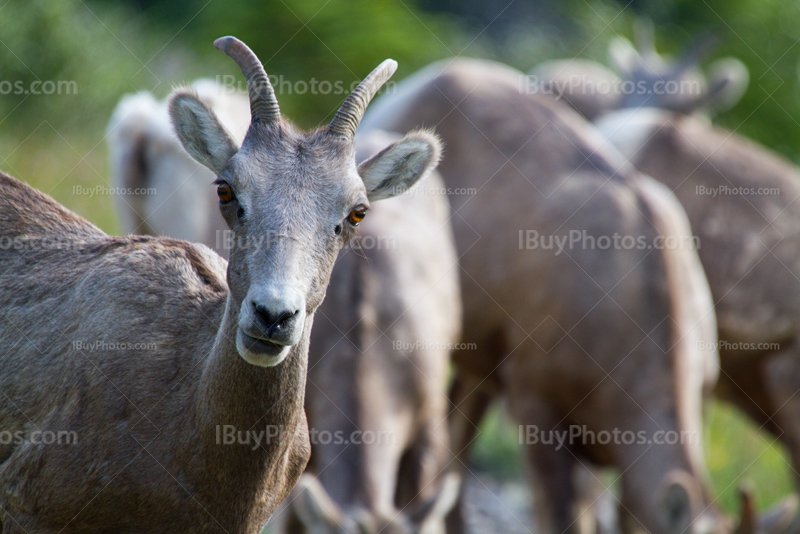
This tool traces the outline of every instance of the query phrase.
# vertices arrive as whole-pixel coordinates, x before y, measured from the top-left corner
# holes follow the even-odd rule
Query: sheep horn
[[[350,94],[340,108],[331,122],[328,130],[330,134],[350,139],[354,138],[356,131],[369,103],[386,81],[393,75],[397,68],[397,63],[393,60],[387,59],[371,72]]]
[[[214,46],[225,53],[235,61],[246,78],[249,96],[251,113],[251,123],[257,123],[272,124],[280,121],[280,111],[274,90],[260,61],[250,48],[237,38],[231,36],[227,36],[218,39],[214,42]]]

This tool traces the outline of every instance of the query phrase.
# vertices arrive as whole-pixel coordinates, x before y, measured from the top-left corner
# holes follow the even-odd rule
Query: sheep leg
[[[771,402],[766,415],[775,427],[773,431],[784,443],[788,447],[796,473],[800,467],[800,345],[794,343],[785,349],[771,355],[763,364],[763,376],[766,390]],[[800,475],[797,481],[800,486]]]
[[[526,411],[526,417],[522,418],[523,428],[535,428],[539,430],[535,439],[529,441],[527,433],[523,436],[528,471],[534,502],[534,515],[533,519],[539,533],[579,534],[581,530],[581,523],[578,519],[578,496],[573,475],[577,461],[567,444],[561,444],[544,436],[550,429],[561,432],[565,430],[555,425],[556,419],[546,415],[546,410],[531,409]],[[533,402],[527,408],[532,408]]]
[[[470,447],[476,436],[479,424],[493,398],[492,393],[480,388],[480,380],[461,371],[456,376],[450,392],[451,408],[452,412],[449,416],[449,424],[451,449],[456,459],[455,468],[464,473],[464,481],[471,475],[466,473],[467,469]],[[467,531],[464,521],[465,506],[464,493],[464,482],[457,502],[446,518],[446,529],[448,534],[461,534]]]

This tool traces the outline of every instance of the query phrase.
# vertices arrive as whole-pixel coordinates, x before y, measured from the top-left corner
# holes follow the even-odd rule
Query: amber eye
[[[351,211],[347,218],[348,222],[356,226],[362,221],[364,220],[367,210],[366,206],[358,206]]]
[[[226,183],[220,183],[217,188],[217,193],[220,201],[224,203],[228,203],[234,199],[234,194],[232,189],[230,185]]]

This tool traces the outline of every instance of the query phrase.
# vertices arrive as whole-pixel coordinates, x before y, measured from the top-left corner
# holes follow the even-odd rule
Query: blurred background
[[[34,185],[110,233],[118,232],[111,196],[84,193],[98,186],[108,187],[107,152],[104,136],[109,116],[122,95],[144,90],[164,99],[173,87],[199,78],[232,75],[243,84],[234,63],[211,46],[215,38],[232,33],[249,44],[282,85],[274,82],[283,114],[306,128],[329,122],[345,95],[322,87],[314,94],[295,81],[341,81],[348,88],[388,56],[400,63],[397,81],[436,59],[458,56],[492,58],[526,71],[544,59],[580,57],[605,62],[608,42],[619,35],[630,39],[635,18],[645,16],[654,21],[658,51],[677,54],[704,32],[713,32],[721,43],[706,60],[735,55],[750,68],[750,85],[741,103],[715,119],[718,124],[755,139],[800,165],[800,2],[784,0],[274,0],[170,0],[0,0],[0,169]],[[706,412],[706,453],[713,487],[726,511],[738,509],[736,489],[743,481],[753,485],[762,510],[790,492],[794,475],[782,446],[724,405],[711,404]],[[511,488],[521,477],[517,430],[505,418],[500,405],[484,423],[473,457],[474,469]]]

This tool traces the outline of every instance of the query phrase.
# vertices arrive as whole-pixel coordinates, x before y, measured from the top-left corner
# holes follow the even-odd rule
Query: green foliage
[[[396,79],[401,79],[435,59],[449,55],[445,42],[452,41],[453,29],[446,21],[413,12],[408,4],[392,0],[291,0],[284,2],[266,2],[255,0],[242,0],[234,10],[225,3],[210,3],[199,15],[192,37],[199,48],[211,54],[220,54],[209,46],[219,36],[233,34],[249,44],[262,60],[268,73],[279,80],[275,85],[279,102],[285,114],[305,126],[313,126],[331,119],[354,82],[359,81],[387,57],[397,60],[400,66]],[[312,80],[341,84],[343,91],[336,92],[323,85],[323,94],[310,94]],[[233,63],[226,59],[219,72],[240,75]],[[309,91],[299,94],[305,86],[309,86]]]
[[[88,0],[10,0],[0,9],[0,73],[0,168],[34,184],[110,232],[115,230],[112,199],[108,194],[91,197],[71,194],[72,186],[107,186],[105,127],[118,100],[126,93],[149,90],[157,98],[165,98],[172,87],[198,78],[231,75],[243,88],[243,78],[235,64],[212,46],[214,39],[232,33],[252,46],[276,80],[280,105],[285,115],[307,128],[330,120],[352,86],[388,56],[401,63],[397,80],[435,59],[449,55],[448,47],[459,41],[453,22],[413,11],[413,5],[391,0],[313,0],[211,2],[204,0],[179,0],[175,2],[104,2]],[[31,87],[36,82],[55,84],[53,94],[32,94],[52,86]],[[324,81],[323,94],[311,94],[310,85]]]
[[[505,413],[503,404],[495,403],[489,409],[480,425],[470,453],[470,459],[475,468],[481,471],[489,472],[498,479],[517,479],[521,477],[523,464],[521,455],[522,451],[519,442],[518,428]]]
[[[781,0],[674,0],[666,2],[659,0],[644,0],[612,2],[601,0],[567,0],[562,5],[563,12],[572,14],[575,22],[566,57],[577,55],[605,62],[607,41],[616,36],[631,37],[633,22],[638,17],[648,17],[654,21],[658,51],[679,55],[701,35],[709,32],[719,40],[719,44],[705,63],[720,57],[733,56],[744,62],[750,71],[750,87],[738,106],[716,118],[719,124],[740,134],[750,137],[800,163],[800,82],[798,75],[800,52],[796,30],[800,23],[800,3]]]
[[[711,481],[712,494],[716,496],[722,508],[732,514],[738,513],[739,507],[738,488],[742,485],[752,488],[760,511],[769,508],[794,491],[795,478],[790,459],[785,449],[775,436],[757,428],[752,422],[731,406],[720,402],[712,402],[705,413],[705,435],[706,459]]]
[[[29,0],[24,2],[12,1],[4,5],[0,17],[0,28],[5,46],[0,47],[0,66],[2,70],[3,96],[0,100],[0,117],[6,129],[12,127],[38,126],[45,120],[59,133],[65,128],[79,130],[85,125],[101,128],[121,93],[157,86],[158,81],[138,58],[149,58],[148,52],[155,44],[137,39],[138,21],[121,8],[107,9],[101,5],[87,4],[73,0],[50,1],[46,0]],[[34,94],[33,91],[46,92],[48,81],[56,84],[53,94]],[[31,87],[37,81],[44,82],[38,87]]]
[[[719,119],[722,124],[756,140],[782,153],[796,162],[800,162],[800,101],[798,87],[798,62],[800,58],[800,47],[797,42],[797,28],[800,23],[800,3],[775,0],[742,0],[735,2],[720,0],[709,0],[700,3],[681,0],[658,21],[667,31],[662,33],[676,42],[688,42],[691,36],[706,28],[715,28],[722,41],[715,56],[734,56],[743,61],[750,70],[750,86],[741,103]]]
[[[155,53],[169,38],[144,29],[146,22],[124,7],[73,0],[10,0],[0,9],[0,73],[0,168],[36,186],[108,231],[116,229],[111,195],[74,194],[74,187],[108,186],[105,147],[103,142],[105,126],[115,105],[123,94],[143,90],[158,89],[164,83],[163,62]]]
[[[740,104],[719,118],[719,122],[800,162],[800,100],[798,96],[798,65],[800,46],[796,44],[795,29],[800,23],[800,4],[781,0],[635,1],[632,7],[606,0],[567,0],[556,5],[566,23],[559,26],[512,27],[507,34],[488,38],[487,33],[469,28],[450,17],[421,12],[411,0],[310,0],[214,2],[182,0],[167,3],[139,0],[133,8],[130,2],[11,0],[0,13],[0,28],[5,46],[0,46],[1,82],[19,83],[26,91],[35,80],[75,81],[78,95],[37,95],[13,92],[0,98],[0,121],[5,117],[15,126],[40,125],[44,119],[58,132],[99,129],[122,94],[143,89],[165,97],[171,86],[201,76],[233,75],[242,79],[235,66],[210,45],[220,35],[235,34],[249,43],[263,60],[269,74],[284,83],[278,94],[283,110],[304,126],[314,126],[331,118],[352,83],[360,79],[388,56],[399,61],[398,80],[433,60],[458,54],[498,59],[524,70],[547,58],[580,56],[605,61],[607,43],[617,35],[630,36],[633,19],[642,15],[654,18],[659,49],[678,54],[702,32],[713,30],[722,40],[713,57],[733,55],[745,62],[751,71],[751,86]],[[339,82],[343,90],[311,95],[311,82]]]

